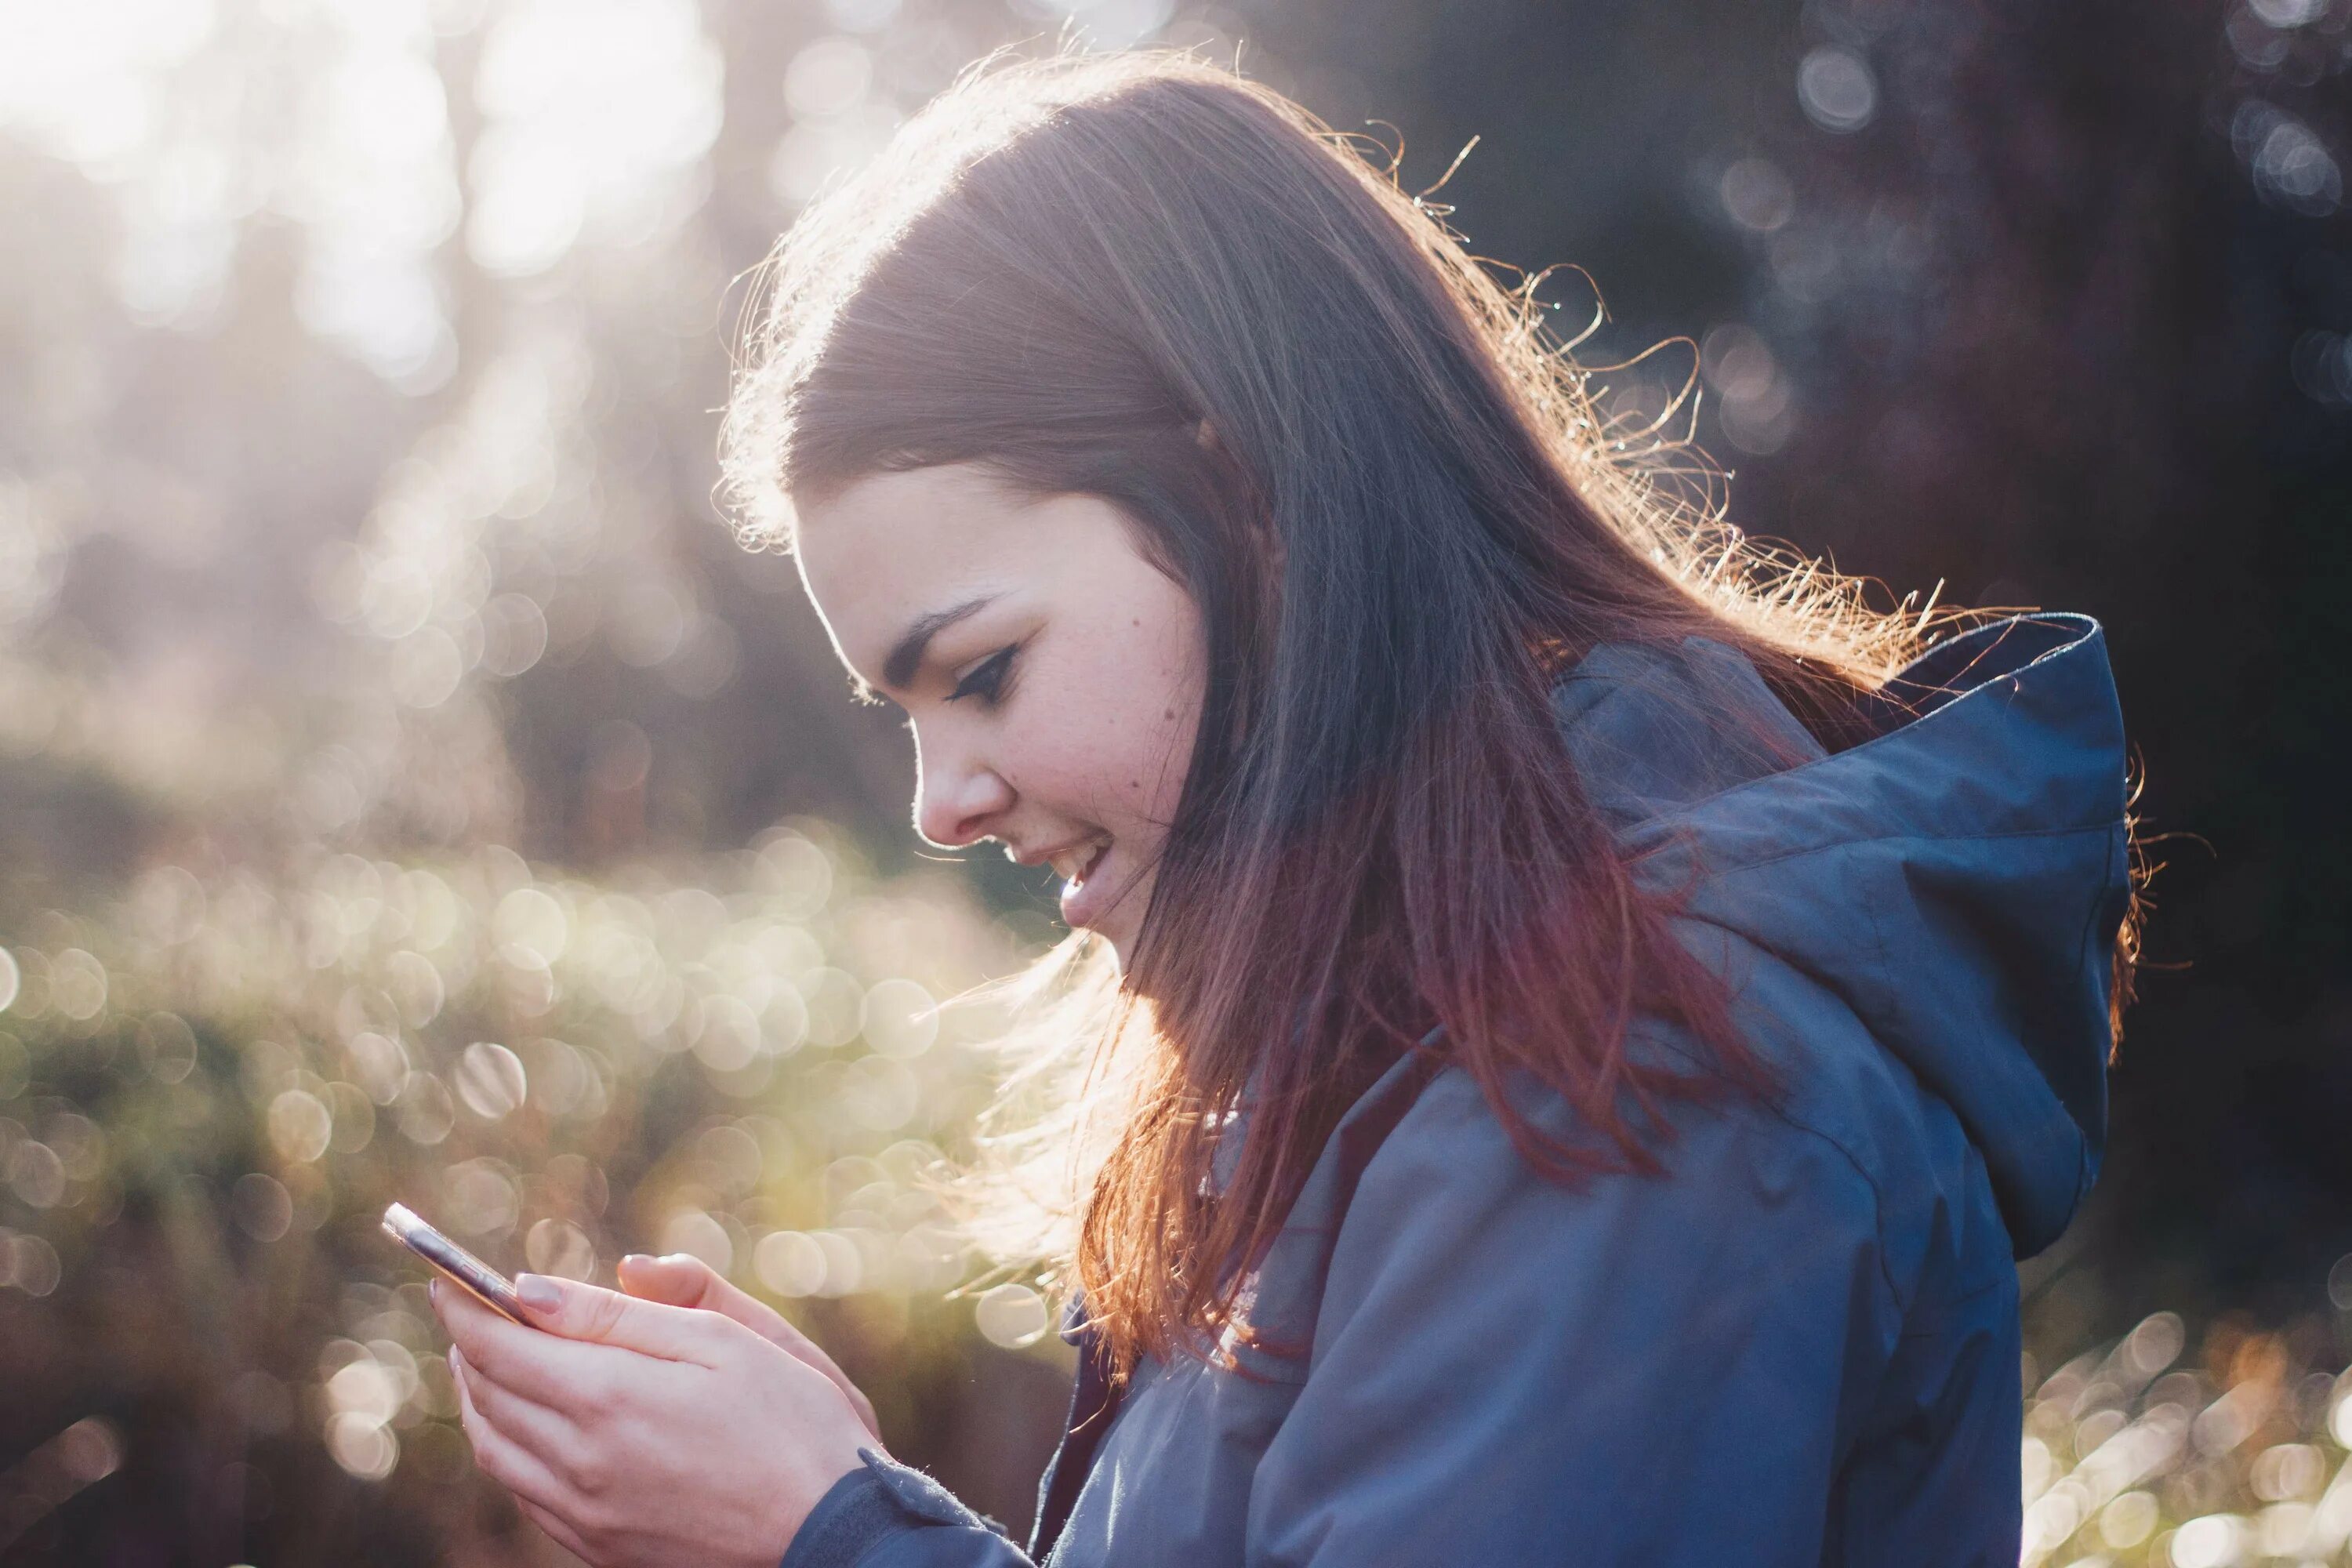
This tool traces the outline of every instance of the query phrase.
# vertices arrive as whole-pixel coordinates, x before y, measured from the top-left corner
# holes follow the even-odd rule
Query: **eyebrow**
[[[883,685],[893,689],[905,689],[910,683],[934,635],[974,614],[994,602],[998,595],[987,595],[918,617],[908,627],[890,650],[882,666]]]

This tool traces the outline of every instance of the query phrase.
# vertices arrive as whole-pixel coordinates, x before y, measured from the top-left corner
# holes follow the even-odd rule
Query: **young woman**
[[[889,1460],[856,1390],[780,1318],[688,1260],[628,1260],[620,1293],[533,1279],[545,1334],[443,1297],[477,1458],[550,1532],[593,1562],[840,1565],[1520,1563],[2014,1563],[2020,1549],[2018,1257],[2049,1244],[2091,1184],[2104,1136],[2105,1066],[2130,966],[2131,847],[2119,715],[2097,627],[2064,615],[1976,623],[1872,613],[1851,584],[1759,555],[1664,484],[1588,398],[1584,375],[1423,206],[1278,95],[1181,58],[1061,58],[977,73],[908,124],[873,167],[804,213],[780,251],[764,328],[730,412],[730,468],[756,526],[788,542],[856,683],[905,709],[919,747],[917,827],[936,846],[994,843],[1066,877],[1060,981],[1093,1023],[1063,1043],[1087,1077],[1085,1119],[1045,1153],[1071,1186],[1066,1333],[1085,1352],[1069,1423],[1025,1553],[924,1476]]]

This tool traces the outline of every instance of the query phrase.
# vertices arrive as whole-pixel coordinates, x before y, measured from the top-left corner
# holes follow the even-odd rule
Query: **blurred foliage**
[[[232,1552],[242,1511],[268,1515],[278,1543],[326,1528],[338,1494],[305,1478],[319,1451],[361,1481],[415,1472],[394,1494],[461,1536],[466,1525],[434,1500],[470,1495],[452,1390],[418,1267],[377,1228],[386,1203],[405,1201],[497,1265],[604,1281],[623,1251],[688,1252],[808,1319],[898,1430],[917,1429],[928,1387],[955,1376],[973,1332],[1011,1348],[1044,1336],[1046,1304],[1020,1282],[948,1300],[974,1262],[927,1181],[991,1089],[986,1059],[966,1047],[992,1027],[986,1004],[936,1005],[1013,963],[1014,942],[940,875],[877,880],[852,847],[814,822],[778,827],[732,857],[618,868],[595,882],[539,875],[507,849],[404,865],[343,853],[313,855],[273,880],[241,868],[208,881],[175,866],[142,874],[119,906],[85,917],[48,911],[0,964],[0,1365],[16,1416],[49,1409],[83,1415],[83,1466],[107,1468],[126,1447],[210,1458]],[[35,1464],[0,1494],[0,1536],[12,1536],[51,1505]],[[176,1435],[155,1406],[186,1403]]]
[[[2352,1244],[2340,1110],[2352,1093],[2346,828],[2329,750],[2352,713],[2337,668],[2352,563],[2352,215],[2344,205],[2352,0],[1793,2],[1466,0],[83,0],[0,9],[0,1555],[173,1562],[556,1560],[464,1456],[415,1271],[373,1226],[384,1201],[404,1198],[500,1264],[606,1278],[624,1249],[692,1249],[802,1319],[874,1395],[894,1447],[1017,1527],[1064,1407],[1064,1348],[1022,1289],[945,1299],[975,1265],[919,1180],[986,1092],[972,1012],[925,1026],[919,1003],[1013,966],[1050,934],[1039,890],[992,857],[943,868],[913,857],[902,734],[845,689],[786,560],[739,553],[711,512],[713,430],[746,278],[800,203],[988,48],[1073,28],[1096,43],[1192,42],[1401,150],[1409,188],[1482,138],[1443,194],[1482,254],[1588,267],[1609,300],[1594,361],[1689,339],[1607,377],[1612,414],[1654,413],[1696,371],[1699,441],[1738,469],[1733,518],[1908,588],[1948,578],[1947,599],[2085,607],[2106,619],[2157,827],[2197,830],[2159,887],[2153,973],[2116,1080],[2117,1143],[2090,1213],[2025,1279],[2033,1370],[2025,1470],[2035,1561],[2215,1563],[2336,1554],[2351,1514],[2342,1389],[2352,1272],[2315,1311],[2318,1275]]]
[[[2313,1369],[2309,1358],[2325,1336],[2260,1333],[2235,1318],[2215,1322],[2190,1356],[2183,1320],[2167,1311],[2153,1315],[2119,1340],[2078,1354],[2038,1384],[2029,1357],[2022,1463],[2026,1509],[2022,1562],[2087,1568],[2215,1568],[2257,1561],[2311,1563],[2335,1560],[2352,1532],[2352,1378]]]

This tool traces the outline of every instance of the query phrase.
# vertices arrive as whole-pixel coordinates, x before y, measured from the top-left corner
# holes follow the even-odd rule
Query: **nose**
[[[919,731],[916,741],[918,774],[914,815],[919,836],[938,847],[961,848],[986,837],[1014,801],[1013,791],[1000,774],[975,755],[950,744],[926,743]]]

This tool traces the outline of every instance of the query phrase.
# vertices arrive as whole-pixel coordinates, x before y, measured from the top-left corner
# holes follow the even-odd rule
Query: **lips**
[[[1107,841],[1078,847],[1076,853],[1085,857],[1074,874],[1066,878],[1060,897],[1060,910],[1065,922],[1075,929],[1087,924],[1101,912],[1109,892],[1106,882],[1094,875],[1106,859],[1111,847]],[[1057,870],[1061,860],[1056,857]]]

